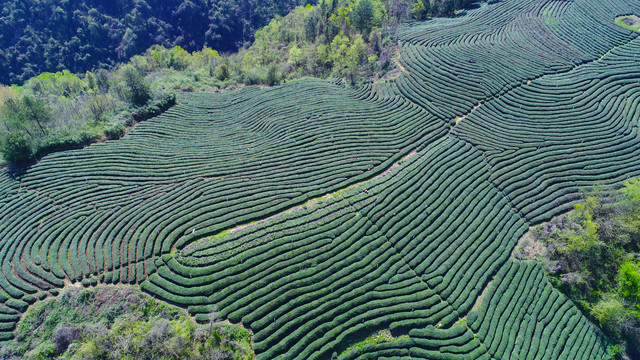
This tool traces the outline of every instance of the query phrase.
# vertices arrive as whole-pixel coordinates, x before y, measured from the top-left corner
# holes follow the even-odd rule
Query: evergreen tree
[[[142,106],[146,104],[151,97],[150,86],[141,73],[137,69],[129,65],[125,67],[123,74],[126,86],[124,95],[127,101],[136,106]]]
[[[371,0],[359,0],[356,4],[351,14],[351,18],[353,23],[356,28],[360,32],[367,38],[373,27],[374,19],[374,7]]]

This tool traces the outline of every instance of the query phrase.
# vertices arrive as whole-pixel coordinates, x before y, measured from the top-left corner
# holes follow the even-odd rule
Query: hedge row
[[[566,73],[547,76],[523,86],[502,97],[488,102],[475,111],[454,129],[453,133],[484,151],[491,168],[491,182],[501,190],[528,221],[535,223],[548,219],[567,209],[580,198],[580,191],[596,184],[616,185],[631,177],[640,176],[640,146],[637,122],[640,115],[640,89],[637,85],[640,80],[640,57],[640,40],[638,38],[612,50],[599,60],[576,68]]]
[[[640,173],[637,121],[639,115],[638,35],[613,24],[614,14],[640,10],[636,0],[560,1],[516,0],[484,4],[462,16],[401,26],[400,60],[408,72],[398,78],[351,88],[337,81],[301,80],[270,89],[251,88],[219,94],[180,94],[179,103],[161,115],[139,125],[123,138],[51,155],[21,173],[0,172],[0,341],[8,340],[19,316],[29,305],[69,282],[140,284],[149,294],[189,308],[199,321],[206,321],[214,306],[223,317],[252,328],[258,359],[326,359],[381,329],[410,334],[409,338],[347,352],[344,358],[550,358],[599,356],[607,342],[573,306],[549,287],[538,268],[509,262],[508,255],[527,226],[569,207],[577,199],[577,189],[602,181],[611,185]],[[498,274],[480,310],[469,313],[478,297],[494,275]],[[458,324],[468,314],[469,329]]]

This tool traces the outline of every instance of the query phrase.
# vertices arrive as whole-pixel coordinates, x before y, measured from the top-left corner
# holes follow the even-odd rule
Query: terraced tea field
[[[211,311],[253,330],[257,359],[602,359],[610,342],[568,299],[551,287],[539,265],[510,259],[510,253],[528,228],[570,208],[578,199],[580,190],[601,183],[614,187],[629,177],[640,176],[640,34],[615,23],[616,16],[640,13],[638,0],[505,0],[481,5],[457,17],[407,24],[400,29],[400,60],[406,71],[398,78],[359,87],[317,80],[303,80],[268,89],[253,88],[218,94],[180,94],[178,104],[160,116],[138,125],[122,139],[50,155],[20,174],[2,173],[0,183],[0,339],[9,340],[21,313],[34,302],[70,283],[135,283],[154,296],[187,308],[198,320],[207,322]],[[401,337],[394,341],[345,349],[384,328]]]

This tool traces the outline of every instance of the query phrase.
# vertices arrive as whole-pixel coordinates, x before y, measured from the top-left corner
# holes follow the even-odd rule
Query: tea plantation
[[[615,188],[628,178],[640,176],[640,34],[614,23],[616,16],[640,13],[638,0],[504,0],[484,3],[455,17],[409,23],[400,27],[400,62],[405,70],[399,77],[356,87],[309,78],[266,89],[255,87],[224,93],[182,93],[176,105],[158,117],[139,124],[122,139],[49,155],[21,173],[2,172],[0,182],[0,340],[9,341],[18,320],[29,305],[71,283],[139,284],[146,293],[185,308],[201,322],[207,322],[212,311],[251,330],[257,359],[603,359],[611,342],[565,297],[549,284],[539,264],[514,260],[509,255],[528,228],[572,208],[583,189],[602,183]],[[346,348],[385,328],[402,336],[393,341]]]

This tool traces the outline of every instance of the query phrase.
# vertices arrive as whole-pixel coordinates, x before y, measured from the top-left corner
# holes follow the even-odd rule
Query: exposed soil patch
[[[623,16],[620,16],[615,19],[615,23],[619,25],[630,29],[634,31],[640,32],[640,18],[636,15],[627,15]]]
[[[511,254],[511,257],[518,260],[534,260],[540,257],[545,256],[548,252],[547,246],[543,242],[539,241],[533,233],[534,227],[530,227],[529,231],[522,236],[518,241],[514,249]]]
[[[404,73],[408,73],[407,69],[403,66],[400,60],[400,55],[399,48],[397,45],[395,48],[394,65],[396,66],[390,71],[386,73],[381,77],[377,78],[374,78],[374,81],[377,82],[388,80],[395,79],[399,77]]]
[[[481,106],[482,106],[482,103],[479,103],[471,109],[468,113],[460,117],[456,117],[455,122],[456,120],[456,125],[458,124],[469,116],[470,114]]]
[[[398,59],[397,64],[398,68],[402,71],[400,72],[408,72],[408,71],[402,64]]]
[[[475,302],[470,312],[476,311],[480,309],[480,307],[489,288],[492,286],[493,280],[492,280],[487,283],[482,292],[478,297]]]

